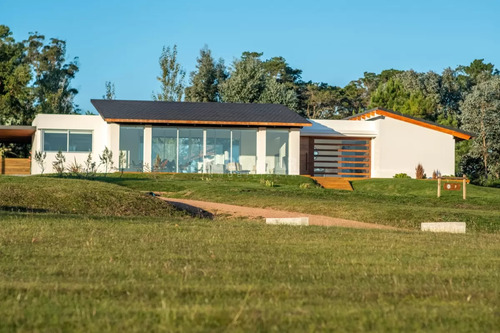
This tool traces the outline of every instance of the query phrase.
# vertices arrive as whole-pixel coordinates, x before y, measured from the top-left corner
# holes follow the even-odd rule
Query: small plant
[[[89,153],[87,159],[84,163],[85,167],[84,170],[86,179],[87,178],[94,177],[96,174],[97,170],[96,166],[96,162],[94,162],[92,157],[92,153]]]
[[[74,162],[70,164],[67,168],[68,173],[72,176],[80,177],[81,175],[82,170],[82,166],[76,162],[76,156],[74,159]]]
[[[311,184],[309,183],[303,183],[299,185],[299,188],[303,189],[307,189],[311,188]]]
[[[55,156],[55,161],[52,163],[54,171],[58,174],[59,177],[62,177],[65,169],[64,164],[66,160],[64,155],[60,149],[57,154]]]
[[[265,182],[265,186],[268,187],[273,187],[275,186],[273,181],[269,180],[266,180]]]
[[[426,179],[426,176],[425,171],[422,165],[419,163],[416,168],[416,179]]]
[[[105,166],[105,171],[104,176],[105,178],[107,174],[113,167],[113,162],[112,158],[113,158],[113,152],[106,147],[105,148],[103,151],[102,155],[99,155],[99,158],[101,162],[101,164]]]
[[[35,151],[34,159],[38,165],[41,171],[41,174],[43,174],[45,169],[45,165],[46,153],[47,152]]]
[[[120,151],[119,156],[119,165],[120,177],[124,176],[123,175],[124,170],[126,165],[126,156],[124,151]]]
[[[410,176],[405,173],[398,173],[400,174],[396,174],[392,177],[395,178],[411,178]]]

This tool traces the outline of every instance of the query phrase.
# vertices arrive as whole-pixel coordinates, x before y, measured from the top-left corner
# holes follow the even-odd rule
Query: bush
[[[410,176],[405,173],[401,173],[394,175],[393,178],[411,178]]]
[[[416,168],[416,179],[426,179],[426,176],[425,171],[422,165],[419,163]]]

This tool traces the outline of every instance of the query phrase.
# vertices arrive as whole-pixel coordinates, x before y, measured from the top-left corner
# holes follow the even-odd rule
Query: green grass
[[[140,193],[124,187],[100,182],[75,179],[66,179],[42,177],[24,177],[0,176],[0,211],[12,211],[75,214],[103,216],[170,216],[177,213],[171,206]]]
[[[16,214],[3,212],[0,218],[0,331],[40,331],[52,332],[65,331],[97,332],[110,331],[142,332],[163,331],[298,331],[397,331],[490,332],[498,329],[500,235],[477,233],[463,235],[345,229],[341,228],[268,226],[262,223],[233,220],[217,221],[153,217],[147,218],[100,218],[39,214]]]
[[[327,190],[313,186],[307,189],[301,189],[300,184],[307,183],[314,185],[311,179],[299,176],[225,175],[206,176],[189,174],[157,175],[155,179],[143,174],[126,174],[121,177],[116,174],[99,180],[124,186],[132,189],[144,191],[164,191],[168,196],[237,204],[256,207],[268,207],[306,213],[311,213],[382,224],[411,229],[418,229],[421,222],[446,221],[459,221],[466,222],[469,231],[500,232],[500,189],[467,185],[467,200],[463,200],[461,191],[442,191],[442,198],[436,198],[436,182],[410,179],[376,179],[353,181],[354,192]],[[275,187],[265,187],[265,180],[274,181]]]

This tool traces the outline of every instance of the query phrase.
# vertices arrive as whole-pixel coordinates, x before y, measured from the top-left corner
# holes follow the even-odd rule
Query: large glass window
[[[144,138],[144,127],[140,126],[120,126],[120,151],[125,155],[124,165],[119,166],[126,171],[142,171],[144,166],[143,164]]]
[[[55,152],[59,151],[59,150],[63,152],[67,152],[67,131],[50,131],[46,130],[43,135],[44,151]]]
[[[88,152],[92,151],[92,133],[86,132],[69,131],[69,151],[72,152]]]
[[[151,164],[157,171],[166,172],[177,172],[177,128],[171,128],[153,127],[152,132],[152,159]],[[157,166],[157,161],[159,162]]]
[[[230,172],[236,171],[237,173],[256,174],[256,151],[257,143],[256,145],[257,130],[232,130],[232,147],[231,162],[228,167]]]
[[[194,173],[203,172],[203,129],[179,129],[178,158],[178,172],[183,173]]]
[[[288,145],[289,137],[289,132],[286,130],[269,130],[269,128],[266,132],[266,172],[273,174],[288,174],[288,169],[289,143]]]
[[[83,131],[61,130],[43,130],[43,147],[44,151],[55,152],[59,151],[66,152],[88,152],[92,151],[92,131]]]
[[[224,129],[206,129],[206,154],[204,157],[205,172],[210,173],[227,173],[231,156],[231,131]]]

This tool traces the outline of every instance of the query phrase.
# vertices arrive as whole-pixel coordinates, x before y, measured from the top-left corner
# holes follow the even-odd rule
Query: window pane
[[[166,172],[177,172],[176,168],[177,160],[177,128],[169,128],[153,127],[152,132],[152,159],[151,164],[153,167],[158,167],[157,171]],[[156,166],[157,160],[159,158],[160,165]]]
[[[69,151],[76,152],[88,152],[92,151],[92,133],[74,132],[70,131],[69,138]]]
[[[58,151],[67,152],[67,132],[48,131],[44,131],[43,139],[44,143],[44,151],[52,151],[56,152]]]
[[[206,129],[206,155],[204,156],[205,168],[205,172],[210,173],[225,173],[229,172],[228,168],[230,160],[231,140],[231,131],[223,129]]]
[[[266,130],[266,172],[276,174],[288,174],[288,139],[289,135],[288,130]]]
[[[183,173],[201,173],[203,170],[203,129],[185,129],[179,129],[179,153],[178,172]]]
[[[232,130],[232,157],[231,162],[233,163],[228,166],[229,171],[232,172],[234,171],[238,173],[255,174],[256,172],[256,142],[257,130]]]
[[[120,126],[120,151],[125,154],[125,158],[124,165],[119,167],[122,168],[126,171],[143,171],[143,157],[144,135],[144,128],[141,126]]]

